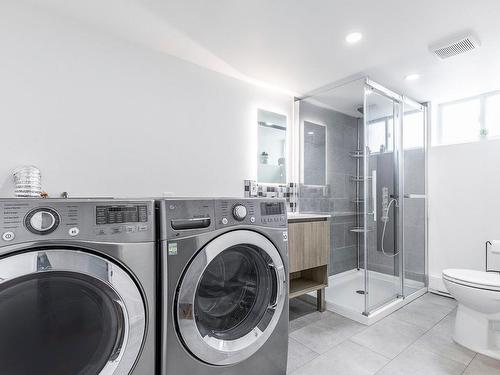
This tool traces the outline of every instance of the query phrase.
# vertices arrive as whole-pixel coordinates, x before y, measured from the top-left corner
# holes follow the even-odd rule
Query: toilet
[[[500,273],[479,271],[463,269],[445,269],[443,273],[443,280],[449,292],[458,302],[458,307],[455,326],[454,341],[467,348],[490,357],[500,360]]]

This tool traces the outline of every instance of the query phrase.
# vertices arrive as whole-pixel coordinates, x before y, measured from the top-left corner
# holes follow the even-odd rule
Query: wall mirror
[[[286,150],[287,128],[287,116],[259,109],[258,114],[258,181],[264,183],[286,183]]]

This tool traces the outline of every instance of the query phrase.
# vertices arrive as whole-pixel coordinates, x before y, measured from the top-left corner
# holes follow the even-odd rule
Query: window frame
[[[488,98],[491,97],[500,95],[500,90],[496,90],[478,95],[463,98],[447,102],[439,103],[437,117],[437,130],[435,133],[436,139],[436,143],[432,142],[434,146],[442,146],[459,144],[472,143],[489,140],[500,139],[500,135],[490,136],[488,133],[488,128],[486,122],[486,116],[487,108],[486,103]],[[460,142],[444,142],[443,137],[443,109],[450,106],[473,101],[475,100],[479,100],[479,134],[477,135],[477,139],[471,139]]]

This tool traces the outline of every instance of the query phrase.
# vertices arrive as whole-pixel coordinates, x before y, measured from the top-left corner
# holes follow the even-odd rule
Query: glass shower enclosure
[[[327,308],[331,310],[366,324],[371,324],[426,292],[427,288],[427,228],[426,221],[427,203],[426,194],[427,120],[426,107],[409,98],[391,91],[367,78],[324,88],[296,102],[296,118],[299,124],[301,143],[300,152],[301,180],[298,205],[300,212],[330,213],[331,217],[331,249],[329,271],[329,286],[325,292]]]

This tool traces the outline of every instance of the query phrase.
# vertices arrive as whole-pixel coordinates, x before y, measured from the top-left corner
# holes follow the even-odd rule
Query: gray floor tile
[[[431,293],[428,293],[417,299],[426,302],[430,302],[432,303],[450,307],[451,309],[456,308],[457,304],[456,300],[452,298],[446,297]]]
[[[316,322],[329,318],[336,315],[330,311],[320,312],[314,309],[314,311],[301,315],[297,315],[292,319],[290,319],[289,326],[289,332],[291,333],[310,325]]]
[[[463,374],[466,375],[496,375],[500,374],[500,361],[490,358],[480,354],[478,354],[472,361]]]
[[[374,374],[386,364],[390,360],[372,351],[349,340],[347,340],[301,367],[292,374],[295,375],[370,375]]]
[[[289,336],[298,341],[318,353],[324,353],[336,345],[344,341],[353,335],[366,328],[365,326],[336,314],[331,314],[331,315],[306,326],[291,333]]]
[[[426,330],[417,326],[397,319],[390,316],[376,323],[360,333],[352,337],[353,341],[389,358],[394,358],[406,348],[413,343],[424,334]]]
[[[287,374],[309,362],[315,358],[319,356],[319,354],[311,350],[305,346],[294,339],[290,338],[289,340],[288,353]]]
[[[476,354],[476,353],[455,343],[452,338],[454,329],[455,315],[448,315],[440,322],[417,341],[414,345],[419,348],[428,350],[434,353],[461,363],[465,365],[469,364]]]
[[[316,312],[316,306],[312,304],[306,302],[298,298],[294,298],[289,301],[289,312],[290,320],[293,320],[307,315]]]
[[[298,298],[293,298],[295,299],[290,300],[289,309],[290,316],[289,331],[290,333],[316,322],[334,315],[334,313],[327,311],[322,313],[317,311],[316,305],[311,304],[302,300]]]
[[[416,348],[412,346],[406,350],[380,371],[376,375],[461,375],[465,368],[465,365],[449,359],[445,358],[426,350]]]
[[[428,296],[426,300],[418,299],[414,301],[395,312],[392,316],[398,319],[421,327],[429,330],[453,310],[454,306],[447,306],[429,301]]]

